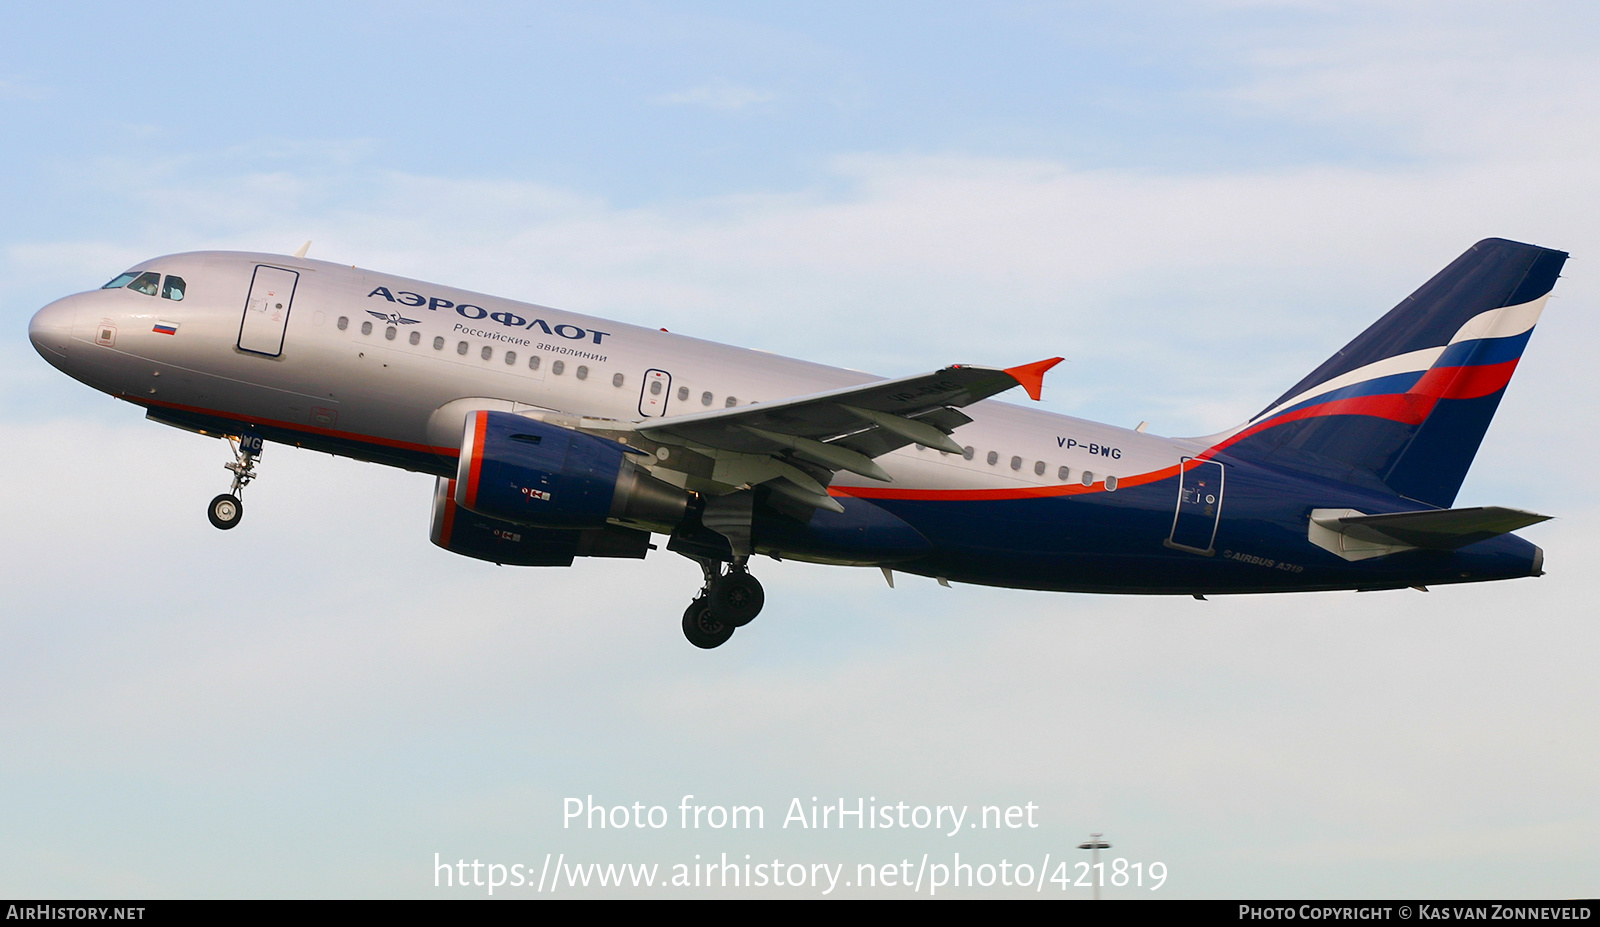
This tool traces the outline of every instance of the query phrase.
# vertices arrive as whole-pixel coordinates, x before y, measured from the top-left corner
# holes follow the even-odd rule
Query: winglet
[[[1064,360],[1061,356],[1003,370],[1020,384],[1032,399],[1038,402],[1041,398],[1043,377],[1046,372]]]

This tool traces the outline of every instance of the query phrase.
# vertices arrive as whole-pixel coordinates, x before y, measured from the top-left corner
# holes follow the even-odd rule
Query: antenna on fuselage
[[[298,258],[305,258],[312,243],[309,239],[291,256]]]

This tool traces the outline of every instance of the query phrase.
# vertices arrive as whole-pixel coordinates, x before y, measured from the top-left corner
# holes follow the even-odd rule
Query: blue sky
[[[7,446],[0,686],[0,893],[41,896],[437,896],[432,856],[531,863],[551,852],[603,863],[765,853],[802,861],[889,862],[926,853],[1074,861],[1086,833],[1104,830],[1129,861],[1167,864],[1169,896],[1593,896],[1597,866],[1595,615],[1586,578],[1600,565],[1591,364],[1600,110],[1596,12],[1582,4],[1185,3],[1181,4],[765,4],[296,4],[10,5],[0,17],[13,42],[1,67],[0,230],[0,431]],[[451,557],[426,542],[429,479],[284,448],[269,449],[244,527],[219,536],[200,511],[225,484],[223,449],[66,380],[36,357],[23,332],[36,308],[155,254],[214,247],[288,252],[310,238],[314,256],[891,375],[957,362],[1011,364],[1062,353],[1045,398],[1057,411],[1172,434],[1207,434],[1252,414],[1474,241],[1496,235],[1569,250],[1573,256],[1459,502],[1510,505],[1560,516],[1525,532],[1550,558],[1545,579],[1429,592],[1178,601],[1022,593],[904,579],[891,592],[876,572],[763,563],[770,604],[758,623],[713,655],[689,651],[676,626],[697,571],[678,557],[519,572]],[[1044,827],[1006,835],[798,834],[774,826],[793,796],[1040,805]],[[762,834],[581,833],[560,827],[564,796],[672,807],[687,793],[712,803],[761,803],[773,817]]]

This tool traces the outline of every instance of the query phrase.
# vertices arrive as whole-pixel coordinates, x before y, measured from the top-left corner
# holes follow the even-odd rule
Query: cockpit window
[[[186,287],[183,278],[171,275],[165,278],[161,293],[162,297],[176,301],[181,301],[184,297]]]
[[[146,295],[155,296],[159,285],[160,274],[155,272],[146,272],[138,276],[132,283],[128,284],[128,288]]]
[[[120,288],[126,285],[134,279],[137,275],[132,272],[126,272],[119,275],[102,287],[104,289],[111,289]]]

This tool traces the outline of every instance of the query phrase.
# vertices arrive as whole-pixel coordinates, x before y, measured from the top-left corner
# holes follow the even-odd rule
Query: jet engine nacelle
[[[622,524],[669,533],[684,519],[689,499],[687,491],[655,478],[631,459],[637,452],[620,443],[511,413],[478,410],[466,418],[455,486],[455,503],[480,515],[521,525],[572,530],[602,528],[609,524]]]
[[[548,529],[512,523],[464,510],[454,502],[456,481],[438,477],[434,494],[430,536],[434,544],[456,554],[496,563],[523,566],[570,566],[576,557],[644,558],[650,547],[650,532],[614,525],[584,530]]]

